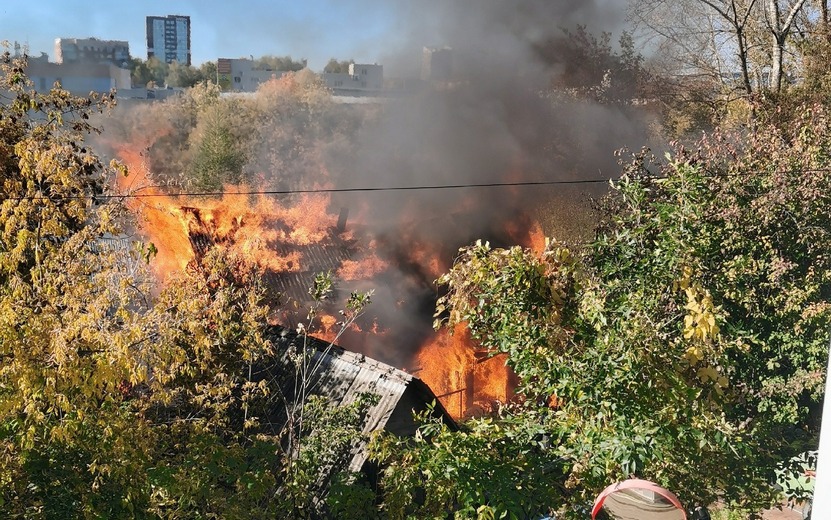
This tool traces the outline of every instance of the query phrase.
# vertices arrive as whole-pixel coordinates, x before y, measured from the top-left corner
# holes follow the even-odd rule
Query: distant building
[[[100,40],[96,38],[56,38],[55,43],[55,62],[59,64],[80,63],[109,63],[119,67],[128,67],[131,59],[128,41]]]
[[[349,64],[349,73],[323,73],[321,77],[325,85],[332,90],[337,95],[366,95],[380,92],[384,86],[383,66],[375,64],[361,64],[353,63]]]
[[[256,66],[256,62],[252,60],[243,58],[237,59],[221,58],[217,60],[217,82],[221,89],[226,92],[255,92],[260,84],[272,79],[277,79],[283,76],[287,72],[264,68],[260,68]]]
[[[148,59],[154,57],[167,63],[175,62],[191,66],[191,24],[189,16],[171,15],[166,17],[152,16],[146,16],[147,55]]]
[[[131,89],[130,69],[121,68],[109,63],[52,63],[41,60],[29,61],[26,71],[36,90],[43,92],[48,91],[57,81],[62,88],[76,95],[85,96],[92,92],[108,92],[112,89]]]
[[[138,101],[151,101],[164,100],[171,97],[182,95],[184,89],[178,88],[153,88],[140,87],[136,88],[130,88],[118,89],[116,97],[121,101],[131,102]]]
[[[427,81],[448,81],[452,79],[453,74],[452,51],[451,47],[442,47],[438,48],[428,47],[423,47],[421,75],[421,79]]]

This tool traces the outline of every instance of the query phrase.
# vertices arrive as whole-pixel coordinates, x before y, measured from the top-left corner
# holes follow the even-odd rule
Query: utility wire
[[[222,192],[218,191],[208,192],[143,193],[112,194],[90,195],[71,195],[55,197],[41,196],[20,196],[16,197],[0,196],[0,201],[9,200],[21,201],[28,200],[118,199],[167,197],[171,198],[182,197],[209,197],[232,196],[274,195],[345,193],[433,190],[476,188],[514,187],[533,186],[570,185],[608,183],[611,179],[580,179],[575,180],[512,182],[469,184],[433,185],[390,187],[323,188],[274,190],[259,190]]]
[[[137,191],[150,188],[158,188],[162,186],[151,186],[140,188],[135,192],[122,194],[92,194],[57,196],[53,197],[45,196],[19,196],[13,197],[0,195],[0,202],[8,200],[17,201],[94,199],[98,200],[119,199],[141,199],[163,197],[173,198],[182,197],[211,197],[234,196],[276,195],[379,192],[440,190],[457,189],[540,186],[597,184],[613,182],[620,179],[586,179],[543,181],[531,181],[435,185],[384,187],[326,188],[271,190],[256,190],[229,192],[221,191],[199,192],[141,193]],[[773,172],[756,171],[731,173],[711,172],[707,177],[737,177],[763,173],[810,173],[831,172],[831,168],[818,168],[801,170],[784,170]],[[662,176],[645,176],[640,176],[652,180],[660,180],[666,178]]]

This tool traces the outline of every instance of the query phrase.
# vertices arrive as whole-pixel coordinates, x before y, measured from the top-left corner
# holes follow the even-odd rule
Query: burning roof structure
[[[244,186],[226,186],[221,197],[195,197],[169,196],[158,190],[153,197],[130,199],[131,208],[139,217],[138,232],[158,250],[151,265],[162,283],[168,275],[199,265],[212,247],[225,248],[246,265],[255,266],[262,275],[273,312],[268,321],[292,329],[305,319],[316,274],[330,271],[335,282],[332,301],[318,310],[314,328],[306,324],[312,335],[331,342],[337,335],[339,344],[350,351],[415,374],[437,394],[437,399],[455,419],[489,414],[514,397],[517,379],[505,364],[505,359],[479,350],[468,334],[432,330],[437,288],[434,282],[449,267],[456,245],[434,236],[445,228],[474,229],[480,219],[461,208],[438,217],[435,213],[411,213],[421,205],[415,200],[400,200],[402,219],[374,221],[366,199],[333,197],[325,193],[308,193],[280,196],[253,193]],[[339,313],[350,293],[373,290],[372,304],[347,330],[339,331]],[[127,186],[146,182],[147,169],[140,152],[126,146],[117,153],[133,173],[121,180]],[[511,237],[515,226],[535,237],[542,234],[538,226],[523,225],[527,220],[507,218],[501,223]],[[353,213],[347,221],[345,206]]]
[[[309,332],[322,340],[332,341],[338,335],[338,343],[349,350],[339,349],[338,359],[354,358],[349,363],[387,363],[384,369],[403,368],[396,377],[386,376],[386,384],[421,387],[428,403],[434,396],[455,419],[492,413],[512,398],[517,379],[505,365],[504,357],[494,357],[477,349],[469,336],[460,331],[453,335],[433,331],[430,325],[435,294],[432,282],[444,268],[437,260],[440,256],[419,241],[390,240],[374,233],[360,222],[347,225],[346,210],[332,213],[330,199],[319,196],[302,197],[292,203],[263,197],[256,199],[229,194],[220,199],[185,200],[161,197],[141,208],[146,223],[143,231],[150,235],[160,251],[156,267],[168,272],[201,262],[212,247],[232,248],[247,262],[260,267],[269,297],[278,303],[269,321],[291,329],[305,319],[305,309],[311,304],[309,294],[317,274],[331,271],[335,282],[335,292],[331,302],[319,310],[315,326]],[[338,329],[338,312],[350,292],[369,290],[380,292],[381,305],[372,304],[361,318],[344,331]],[[407,248],[390,246],[394,245],[406,242]],[[433,390],[428,396],[425,383]],[[412,374],[420,378],[412,384]]]
[[[286,327],[294,327],[303,317],[299,310],[309,303],[309,292],[316,274],[327,271],[334,274],[341,292],[351,292],[351,285],[370,279],[372,286],[401,283],[378,275],[399,259],[381,258],[382,252],[361,247],[373,237],[363,235],[355,224],[346,232],[346,209],[336,218],[322,219],[313,240],[298,240],[284,210],[270,213],[238,212],[231,217],[222,210],[183,206],[178,209],[183,215],[194,262],[200,262],[211,246],[252,247],[257,253],[256,261],[263,262],[265,287],[278,294],[282,303],[294,303],[280,307],[275,321]],[[398,376],[386,376],[384,385],[409,385],[413,374],[423,377],[436,393],[436,398],[418,378],[414,384],[430,393],[426,396],[439,402],[456,418],[484,415],[495,411],[500,404],[511,400],[517,382],[515,376],[505,367],[504,356],[492,358],[489,352],[477,349],[463,329],[452,335],[441,334],[428,344],[422,343],[414,356],[397,358],[410,373],[398,371]],[[404,315],[411,309],[401,308],[394,311],[383,309],[381,315],[373,315],[369,326],[355,327],[343,332],[339,339],[353,352],[339,348],[339,359],[352,366],[360,359],[378,369],[383,363],[370,359],[377,353],[385,361],[399,353],[401,334],[390,334],[387,328],[393,311]],[[332,341],[337,333],[335,314],[341,298],[335,293],[335,303],[323,309],[319,325],[311,329],[313,334]],[[255,241],[245,228],[252,223],[271,231],[257,233]],[[357,378],[367,378],[366,385],[370,383],[374,373],[363,371]],[[392,366],[384,364],[384,374],[392,374]],[[325,215],[325,208],[317,205],[318,210]]]
[[[272,257],[282,260],[266,264],[265,279],[267,287],[281,295],[284,301],[305,302],[308,298],[308,291],[313,286],[315,275],[322,272],[337,272],[357,255],[356,242],[345,234],[346,210],[342,210],[336,225],[326,226],[318,230],[315,241],[298,240],[291,235],[293,230],[278,218],[268,221],[269,227],[280,231],[270,236],[260,236],[253,239],[260,242],[253,249],[265,248]],[[184,217],[188,240],[192,248],[194,260],[199,263],[209,249],[217,244],[232,244],[240,239],[239,235],[250,220],[260,220],[255,215],[242,213],[229,218],[230,226],[217,217],[216,211],[206,211],[196,207],[183,206],[179,208]]]

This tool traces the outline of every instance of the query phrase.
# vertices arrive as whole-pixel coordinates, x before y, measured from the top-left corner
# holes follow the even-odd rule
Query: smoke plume
[[[562,185],[556,181],[610,179],[618,172],[613,152],[620,147],[640,147],[647,139],[647,119],[633,103],[622,102],[623,82],[612,68],[614,62],[597,51],[588,35],[619,30],[623,14],[610,1],[482,0],[393,0],[399,31],[387,42],[377,42],[387,50],[381,61],[387,78],[392,78],[399,94],[370,109],[360,104],[343,108],[344,120],[323,122],[340,128],[336,138],[314,150],[264,143],[249,160],[248,168],[256,171],[267,190],[278,177],[282,186],[313,185],[325,170],[327,183],[336,188],[414,188],[405,190],[341,193],[333,194],[329,210],[336,215],[341,208],[349,209],[347,228],[360,228],[361,245],[390,263],[390,268],[372,279],[348,284],[350,288],[376,291],[363,328],[375,323],[387,332],[382,340],[348,335],[342,343],[388,363],[406,367],[429,335],[437,289],[433,280],[451,265],[458,248],[483,238],[498,246],[530,245],[542,218],[552,221],[567,219],[576,202],[598,194],[598,184]],[[158,166],[183,164],[182,156],[165,156],[159,151],[185,149],[176,142],[188,116],[184,113],[147,148]],[[277,104],[269,110],[281,117],[249,123],[278,133],[286,144],[308,115]],[[422,77],[424,48],[446,48],[451,60],[436,77]],[[237,108],[228,109],[221,119],[232,128],[244,125],[247,111]],[[556,183],[546,186],[481,186],[521,182]],[[363,7],[371,10],[377,1],[364,0]],[[150,126],[158,125],[157,118],[150,117]]]
[[[565,181],[614,177],[617,169],[613,151],[624,146],[639,147],[647,138],[645,120],[630,107],[552,92],[552,85],[571,83],[565,75],[588,64],[572,63],[574,41],[566,34],[585,24],[589,32],[618,29],[622,15],[607,2],[574,0],[565,2],[477,0],[461,1],[421,0],[398,2],[401,19],[407,21],[397,45],[384,61],[385,71],[418,77],[423,47],[448,47],[453,58],[450,78],[414,89],[415,94],[387,103],[377,124],[365,129],[352,141],[355,153],[332,166],[344,169],[339,176],[341,187],[481,185],[491,183]],[[480,238],[497,245],[527,244],[527,233],[544,206],[554,219],[566,217],[557,209],[597,191],[593,185],[575,186],[472,188],[337,196],[335,204],[347,207],[369,204],[369,221],[383,254],[396,260],[404,284],[388,279],[375,297],[384,322],[402,334],[391,342],[405,353],[417,347],[428,325],[436,290],[428,267],[409,261],[411,249],[432,243],[445,265],[449,265],[458,248]]]

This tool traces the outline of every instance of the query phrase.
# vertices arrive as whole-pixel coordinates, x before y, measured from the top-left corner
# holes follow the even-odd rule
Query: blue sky
[[[311,69],[320,70],[329,58],[354,59],[360,62],[380,62],[391,47],[400,43],[397,39],[403,32],[402,10],[394,9],[394,1],[282,0],[239,0],[234,2],[221,0],[143,0],[136,2],[112,2],[69,0],[5,0],[0,8],[0,40],[17,41],[28,44],[31,55],[47,52],[54,59],[54,39],[60,37],[91,37],[129,41],[132,56],[146,58],[145,17],[149,15],[164,16],[171,14],[190,15],[192,27],[192,61],[196,65],[222,57],[234,58],[269,54],[308,59]]]

